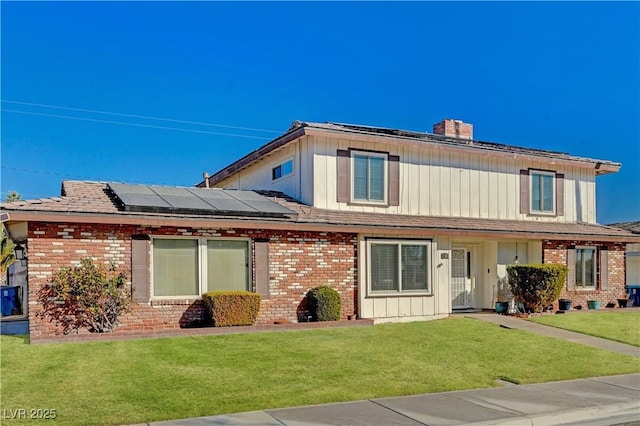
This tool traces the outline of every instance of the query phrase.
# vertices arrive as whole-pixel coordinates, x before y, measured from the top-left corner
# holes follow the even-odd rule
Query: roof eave
[[[417,140],[413,138],[395,135],[381,135],[373,133],[367,133],[345,130],[326,129],[315,127],[305,127],[307,135],[340,135],[345,133],[349,133],[351,138],[365,142],[377,142],[392,139],[398,140],[404,143],[422,146],[425,144],[430,144],[440,149],[451,152],[467,152],[471,151],[488,156],[499,156],[505,158],[519,158],[578,167],[596,170],[597,175],[609,174],[618,172],[621,167],[620,163],[604,160],[583,158],[569,155],[555,155],[551,153],[547,153],[543,155],[532,150],[531,152],[520,152],[505,150],[501,150],[497,148],[491,149],[485,146],[469,144],[462,144],[451,141],[423,139]]]
[[[299,138],[305,134],[305,127],[300,127],[296,128],[293,128],[282,135],[248,154],[212,175],[209,179],[209,184],[214,185],[230,176],[258,160],[265,155]],[[196,187],[206,187],[204,180],[197,184]]]
[[[388,225],[360,225],[307,221],[289,218],[221,217],[195,217],[151,215],[89,213],[26,211],[0,211],[1,222],[56,222],[116,225],[127,225],[149,227],[169,226],[173,227],[257,229],[295,231],[340,232],[355,234],[392,234],[400,236],[412,236],[421,235],[427,237],[439,236],[481,238],[490,238],[540,240],[585,240],[601,242],[640,243],[640,236],[630,233],[626,235],[609,235],[575,232],[560,233],[554,232],[532,232],[525,230],[514,230],[432,227]]]

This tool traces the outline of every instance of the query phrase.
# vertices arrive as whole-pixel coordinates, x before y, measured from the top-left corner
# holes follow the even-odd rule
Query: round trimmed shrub
[[[559,298],[566,280],[568,271],[568,267],[564,265],[550,264],[523,264],[519,265],[509,265],[507,269],[511,291],[516,301],[523,304],[527,312],[541,312]]]
[[[310,289],[307,294],[310,312],[313,321],[336,321],[340,320],[341,302],[340,294],[335,290],[325,285]]]

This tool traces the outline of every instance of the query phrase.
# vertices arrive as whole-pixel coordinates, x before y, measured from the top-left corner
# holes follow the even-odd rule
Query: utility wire
[[[96,178],[81,177],[75,176],[70,176],[67,174],[52,172],[44,170],[35,170],[1,165],[0,168],[13,171],[31,173],[43,174],[55,176],[65,177],[77,179],[90,180],[100,180]]]
[[[23,105],[34,106],[58,109],[74,111],[85,112],[118,116],[144,119],[161,121],[165,121],[186,124],[191,124],[205,126],[221,127],[225,128],[241,130],[275,133],[283,133],[279,131],[255,128],[208,123],[192,121],[156,117],[140,115],[119,113],[88,109],[67,107],[54,105],[43,104],[9,100],[3,100],[0,101],[2,102]]]
[[[124,125],[148,128],[154,128],[158,129],[197,133],[224,136],[248,138],[254,139],[269,140],[269,137],[265,137],[216,132],[207,131],[192,129],[186,129],[162,126],[147,125],[143,124],[94,119],[77,117],[60,115],[43,113],[21,111],[6,109],[0,109],[4,112],[32,115],[68,119],[103,123]]]
[[[2,165],[1,164],[0,168],[10,171],[15,172],[37,174],[41,174],[53,176],[61,177],[65,180],[78,180],[82,181],[105,182],[119,182],[119,179],[110,179],[95,177],[72,175],[65,173],[61,173],[53,172],[42,170],[36,170]],[[153,183],[147,183],[147,184],[171,186],[175,186],[175,183],[163,182],[155,182]],[[0,193],[7,193],[12,191],[0,191]],[[22,195],[34,195],[32,194],[27,194],[19,193]],[[50,197],[51,195],[46,196]]]

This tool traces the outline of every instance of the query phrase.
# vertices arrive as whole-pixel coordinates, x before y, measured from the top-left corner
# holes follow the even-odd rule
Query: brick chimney
[[[433,129],[433,133],[439,135],[456,138],[469,140],[473,140],[473,125],[460,120],[448,119],[443,119],[440,123],[434,124]]]

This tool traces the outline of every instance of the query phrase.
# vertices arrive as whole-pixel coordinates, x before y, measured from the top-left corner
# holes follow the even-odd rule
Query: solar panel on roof
[[[127,211],[136,211],[136,208],[169,208],[172,206],[165,201],[147,186],[140,185],[122,184],[113,183],[108,185],[111,189],[119,198]],[[135,207],[129,209],[126,207]]]
[[[262,212],[271,213],[278,213],[287,214],[290,210],[263,196],[252,191],[228,191],[229,194],[257,210]]]
[[[228,193],[237,191],[228,191],[216,189],[203,189],[197,192],[197,195],[216,209],[226,212],[247,212],[258,213],[260,211],[235,198]]]
[[[156,213],[225,215],[248,216],[282,216],[296,213],[273,201],[252,191],[193,188],[146,185],[137,185],[113,183],[109,183],[108,186],[118,199],[125,211],[134,212],[149,212]]]
[[[197,196],[192,193],[186,188],[160,186],[155,186],[150,188],[164,200],[174,208],[180,209],[199,210],[208,210],[212,208],[212,206]]]

